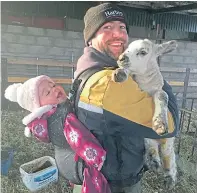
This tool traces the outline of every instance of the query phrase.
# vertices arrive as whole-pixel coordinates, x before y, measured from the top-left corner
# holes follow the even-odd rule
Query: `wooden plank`
[[[11,83],[21,82],[22,83],[28,80],[29,79],[31,78],[29,77],[8,77],[8,82]],[[57,83],[64,84],[71,84],[72,83],[72,79],[64,79],[56,78],[52,78],[53,81]]]
[[[174,81],[168,81],[168,83],[172,86],[184,86],[184,82]],[[196,87],[197,86],[197,82],[189,82],[188,86]]]
[[[184,82],[180,82],[172,81],[168,81],[168,83],[172,86],[184,86]]]
[[[180,110],[190,114],[197,115],[197,112],[192,111],[184,108],[180,108]]]
[[[192,99],[197,100],[197,96],[195,97],[186,97],[186,99]]]
[[[44,59],[28,58],[19,58],[9,57],[8,59],[7,57],[8,63],[9,65],[9,63],[13,64],[17,64],[30,65],[47,66],[59,66],[72,67],[76,65],[74,64],[70,64],[69,62],[59,61],[61,60],[48,59]]]
[[[30,78],[28,77],[10,77],[9,75],[8,80],[8,82],[24,82]],[[55,82],[59,83],[70,84],[72,83],[72,79],[66,79],[56,78],[52,78]],[[172,86],[184,86],[184,82],[169,81],[168,83]],[[189,86],[193,86],[195,87],[197,86],[197,82],[191,82],[190,81]]]
[[[72,67],[77,65],[75,64],[70,64],[69,62],[65,62],[60,60],[49,59],[25,58],[12,57],[8,57],[7,59],[8,63],[15,64],[33,65],[54,66],[59,66]],[[186,72],[186,68],[167,67],[166,67],[160,67],[161,72],[180,72],[184,73]],[[197,69],[190,69],[190,73],[197,73]]]
[[[161,72],[180,72],[185,73],[186,72],[186,68],[182,68],[168,67],[160,67]],[[190,73],[197,73],[197,69],[190,69]]]

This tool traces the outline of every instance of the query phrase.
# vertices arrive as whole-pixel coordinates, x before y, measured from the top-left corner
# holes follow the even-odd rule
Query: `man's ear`
[[[178,41],[173,40],[171,41],[169,41],[161,44],[157,44],[155,50],[157,56],[163,55],[164,54],[169,53],[176,49],[178,45],[177,42]]]
[[[92,46],[92,42],[91,39],[88,43],[88,46]]]

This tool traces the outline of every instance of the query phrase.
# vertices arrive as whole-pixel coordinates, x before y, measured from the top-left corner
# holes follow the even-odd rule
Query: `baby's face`
[[[48,80],[45,80],[41,82],[38,88],[40,104],[40,106],[48,105],[53,104],[58,104],[65,101],[67,97],[66,98],[66,93],[65,93],[63,88],[60,86],[55,85],[54,83]]]

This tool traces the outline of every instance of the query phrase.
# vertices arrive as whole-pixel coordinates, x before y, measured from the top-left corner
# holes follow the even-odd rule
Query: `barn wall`
[[[82,55],[84,44],[82,31],[84,26],[81,20],[71,19],[66,21],[65,26],[66,30],[59,30],[39,28],[19,26],[9,25],[1,25],[1,51],[2,57],[12,57],[10,56],[26,58],[32,57],[33,58],[42,58],[62,60],[72,63],[76,63],[78,58]],[[160,58],[160,63],[161,67],[169,67],[169,69],[173,67],[178,68],[184,68],[189,67],[192,69],[197,69],[197,42],[193,42],[180,40],[177,45],[179,45],[177,50]],[[157,32],[144,27],[138,27],[130,26],[130,41],[139,38],[149,38],[154,40]],[[72,75],[71,71],[63,69],[59,67],[50,67],[46,68],[39,67],[39,73],[44,73],[50,76],[67,77],[71,77]],[[37,70],[30,66],[23,66],[23,68],[14,66],[9,66],[8,73],[12,76],[17,75],[24,76],[25,74],[31,77],[36,75]],[[184,39],[188,37],[188,32],[168,31],[166,33],[166,39]],[[166,80],[180,81],[184,80],[185,73],[176,73],[162,72]],[[190,87],[188,91],[189,95],[195,94],[197,97],[197,88]],[[172,88],[175,93],[183,92],[183,87],[177,87],[177,86]],[[197,82],[197,74],[193,73],[190,77],[190,81]]]
[[[66,30],[60,30],[39,28],[19,26],[9,25],[4,25],[2,24],[1,28],[2,34],[1,38],[2,42],[2,55],[15,56],[30,57],[51,58],[63,60],[70,61],[73,55],[75,63],[78,58],[79,58],[83,51],[84,44],[82,31],[84,26],[83,21],[74,19],[68,19],[65,25]],[[188,66],[193,68],[197,67],[196,61],[197,42],[179,41],[179,47],[176,53],[173,52],[170,57],[166,57],[166,60],[162,61],[164,64],[168,60],[172,61],[179,67],[184,67]],[[148,28],[142,27],[130,26],[130,31],[129,35],[131,39],[134,38],[145,38],[155,39],[156,34],[156,30],[151,30]],[[182,32],[178,31],[168,30],[166,33],[166,39],[185,39],[189,36],[187,32]],[[171,58],[172,55],[178,56],[182,55],[182,57],[175,57]],[[184,60],[181,60],[183,56]]]

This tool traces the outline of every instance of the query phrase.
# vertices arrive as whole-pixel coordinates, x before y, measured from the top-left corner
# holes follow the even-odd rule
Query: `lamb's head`
[[[154,53],[153,50],[154,47],[152,46],[154,45],[150,40],[146,39],[144,40],[137,40],[130,43],[128,47],[123,54],[120,55],[118,62],[119,67],[124,69],[127,71],[128,71],[133,74],[143,74],[146,72],[148,65],[148,64]]]
[[[123,54],[121,54],[118,61],[117,60],[118,65],[120,68],[119,72],[115,72],[117,76],[118,75],[117,73],[121,74],[123,76],[124,74],[124,78],[120,78],[116,79],[116,81],[120,82],[125,80],[126,79],[127,79],[129,74],[143,74],[147,72],[152,66],[149,65],[156,64],[157,64],[157,60],[156,60],[158,56],[163,54],[168,53],[176,49],[177,45],[176,41],[173,40],[171,41],[166,42],[162,44],[155,44],[149,40],[147,39],[143,39],[145,40],[137,40],[130,43],[128,47]]]
[[[175,49],[176,49],[177,45],[176,41],[172,40],[173,41],[166,42],[162,44],[155,44],[150,41],[151,40],[145,39],[143,40],[137,40],[130,43],[128,47],[123,54],[120,55],[118,62],[119,67],[127,69],[131,72],[139,74],[142,74],[146,72],[148,68],[148,65],[155,61],[156,63],[156,58],[160,55],[171,52],[172,51]]]

